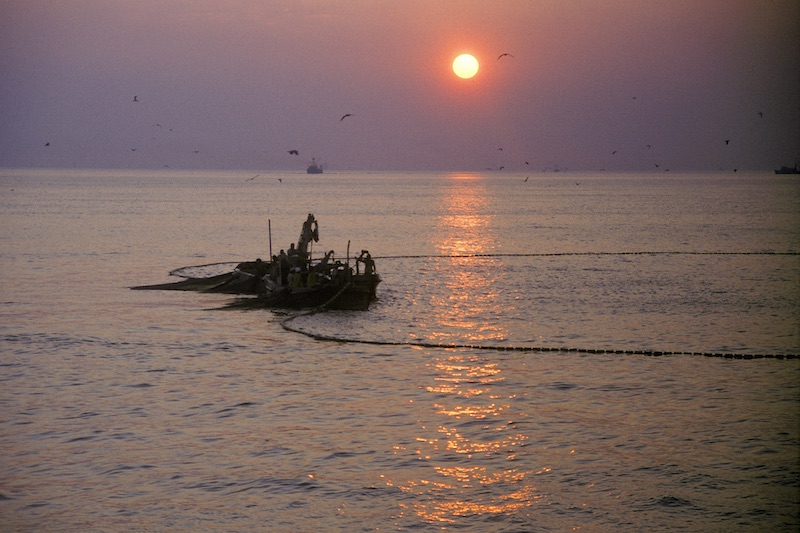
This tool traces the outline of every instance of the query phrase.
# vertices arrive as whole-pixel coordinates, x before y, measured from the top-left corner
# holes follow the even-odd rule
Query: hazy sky
[[[188,0],[0,0],[0,166],[153,168],[276,169],[304,170],[313,155],[335,170],[475,170],[538,171],[556,166],[573,170],[756,170],[794,163],[800,156],[800,0],[478,0],[474,1]],[[478,74],[468,81],[455,77],[450,64],[461,52],[471,52],[481,62]]]

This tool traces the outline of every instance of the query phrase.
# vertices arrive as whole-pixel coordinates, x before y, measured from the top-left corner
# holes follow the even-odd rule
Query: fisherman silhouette
[[[318,224],[313,214],[309,214],[307,219],[303,225],[297,247],[297,252],[304,261],[308,256],[308,245],[312,240],[316,242],[319,240]]]

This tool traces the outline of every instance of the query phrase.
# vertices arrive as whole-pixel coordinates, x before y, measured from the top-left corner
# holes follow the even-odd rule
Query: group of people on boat
[[[318,223],[313,214],[309,214],[303,225],[297,246],[292,242],[288,250],[281,249],[278,255],[273,255],[268,272],[264,272],[274,285],[284,288],[296,289],[305,287],[312,288],[323,282],[338,284],[340,276],[348,276],[352,271],[334,259],[334,250],[327,251],[320,260],[311,261],[310,243],[319,241],[319,230]],[[375,264],[368,251],[362,250],[361,254],[356,261],[356,274],[360,274],[360,264],[364,267],[364,274],[375,274]]]
[[[317,242],[319,238],[319,232],[318,223],[312,213],[303,224],[297,247],[293,242],[287,252],[282,248],[277,256],[273,255],[269,274],[269,278],[277,284],[284,287],[297,288],[305,286],[314,286],[318,274],[325,270],[334,252],[332,250],[326,253],[324,259],[312,266],[310,258],[309,244],[313,241]]]
[[[320,240],[317,221],[310,213],[303,226],[297,246],[292,244],[287,251],[282,250],[269,261],[256,260],[239,263],[231,272],[205,278],[187,278],[181,282],[134,287],[138,289],[193,290],[217,293],[255,295],[259,298],[246,299],[246,306],[282,307],[291,308],[318,307],[354,310],[366,310],[371,302],[376,299],[376,287],[381,281],[370,253],[364,249],[356,259],[354,268],[350,263],[349,249],[346,263],[335,258],[333,249],[321,257],[313,260],[310,248],[312,242]]]

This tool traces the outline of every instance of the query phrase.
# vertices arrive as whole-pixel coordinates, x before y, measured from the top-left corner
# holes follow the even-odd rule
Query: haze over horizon
[[[524,1],[520,0],[427,2],[305,0],[292,2],[146,0],[129,2],[92,0],[57,2],[6,0],[0,6],[0,167],[34,167],[304,170],[314,156],[334,170],[495,170],[535,172],[557,167],[574,170],[661,171],[767,170],[799,161],[800,150],[800,2],[793,0]],[[454,57],[467,51],[476,57],[481,65],[475,78],[459,79],[450,68]]]

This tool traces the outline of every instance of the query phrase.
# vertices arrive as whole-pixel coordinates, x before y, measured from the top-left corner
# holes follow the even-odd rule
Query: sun
[[[479,66],[477,59],[473,56],[469,54],[462,54],[455,58],[452,67],[455,74],[461,78],[465,79],[472,78],[477,73]]]

